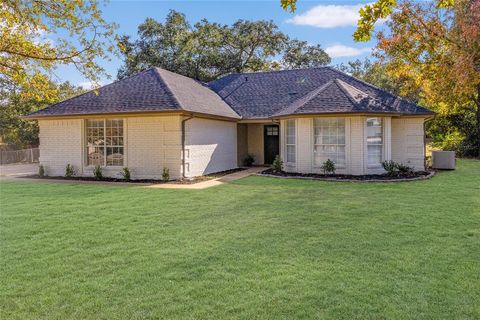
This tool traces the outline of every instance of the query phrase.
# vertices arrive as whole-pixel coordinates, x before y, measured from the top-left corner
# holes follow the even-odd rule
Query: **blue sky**
[[[231,24],[239,19],[254,20],[272,20],[278,25],[280,30],[291,37],[307,41],[312,44],[320,44],[332,57],[332,65],[369,56],[374,42],[364,43],[357,43],[352,40],[359,7],[371,1],[317,1],[299,0],[295,14],[286,12],[280,7],[279,0],[265,0],[261,1],[247,0],[240,1],[228,0],[205,1],[201,0],[179,1],[164,1],[156,0],[144,1],[122,0],[112,0],[102,8],[106,21],[115,22],[119,25],[118,33],[136,37],[137,27],[147,16],[163,22],[170,8],[184,13],[192,24],[204,18],[210,21],[225,24]],[[81,84],[88,87],[85,79],[72,67],[60,67],[56,73],[60,81],[69,81],[75,84]],[[117,70],[122,63],[121,59],[115,57],[110,61],[98,61],[113,78],[101,80],[103,85],[116,79]]]

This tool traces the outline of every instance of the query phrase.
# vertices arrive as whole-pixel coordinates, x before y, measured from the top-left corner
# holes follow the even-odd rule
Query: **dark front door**
[[[264,125],[264,164],[272,164],[276,156],[279,155],[279,125]]]

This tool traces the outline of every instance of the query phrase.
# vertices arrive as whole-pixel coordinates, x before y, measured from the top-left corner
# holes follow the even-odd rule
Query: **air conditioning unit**
[[[453,151],[432,151],[432,167],[433,169],[437,169],[454,170],[455,168],[455,152]]]

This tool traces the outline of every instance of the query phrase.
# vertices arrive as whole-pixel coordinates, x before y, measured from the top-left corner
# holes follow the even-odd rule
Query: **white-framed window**
[[[87,165],[114,166],[122,166],[124,161],[124,138],[123,119],[93,119],[91,120],[86,120],[86,143]]]
[[[314,165],[318,167],[320,166],[329,159],[333,161],[337,168],[346,168],[345,141],[345,118],[314,118]]]
[[[367,149],[368,167],[380,167],[383,159],[383,122],[382,118],[368,118],[366,123],[367,127]]]
[[[289,163],[295,163],[296,161],[296,124],[295,120],[289,119],[291,120],[286,120],[286,129],[285,133],[286,137],[286,162]]]

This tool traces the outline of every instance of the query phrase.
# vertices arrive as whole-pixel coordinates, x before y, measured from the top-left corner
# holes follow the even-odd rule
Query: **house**
[[[98,93],[88,92],[31,114],[26,118],[38,120],[40,131],[40,161],[44,166],[48,175],[64,175],[67,163],[73,165],[79,175],[91,176],[95,165],[101,165],[105,176],[118,176],[123,167],[129,167],[133,178],[161,178],[163,168],[168,168],[172,179],[197,176],[239,167],[247,154],[254,154],[256,165],[270,164],[278,153],[283,160],[285,170],[291,172],[313,173],[321,171],[320,167],[328,159],[334,160],[338,173],[359,175],[383,172],[381,161],[392,160],[409,165],[418,170],[424,170],[424,122],[433,116],[433,112],[330,67],[308,69],[232,74],[206,84],[160,68],[153,68],[99,88]]]

